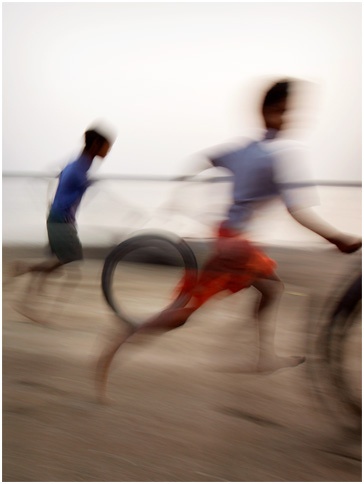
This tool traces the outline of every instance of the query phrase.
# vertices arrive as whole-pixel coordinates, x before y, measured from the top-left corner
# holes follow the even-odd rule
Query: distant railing
[[[205,178],[194,176],[171,176],[149,175],[131,175],[110,174],[106,175],[93,176],[94,180],[105,181],[109,180],[130,181],[172,182],[183,182],[183,181],[211,183],[225,182],[233,178],[228,175],[224,176],[210,176]],[[316,181],[302,182],[295,184],[290,184],[290,186],[297,186],[301,187],[308,186],[347,187],[362,187],[362,181],[330,181],[314,180]],[[48,179],[56,178],[59,173],[57,172],[49,173],[41,172],[2,172],[2,178],[25,178]]]

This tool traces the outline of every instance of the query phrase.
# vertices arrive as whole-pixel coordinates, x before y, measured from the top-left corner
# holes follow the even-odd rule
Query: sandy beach
[[[113,401],[109,406],[97,404],[92,376],[95,360],[105,340],[114,331],[115,320],[101,293],[100,280],[103,258],[90,251],[82,266],[82,282],[76,290],[69,291],[61,278],[54,278],[47,288],[48,293],[33,300],[34,305],[47,322],[47,326],[33,324],[14,308],[28,285],[27,275],[7,284],[11,262],[18,257],[37,258],[41,253],[14,250],[3,247],[3,415],[3,482],[24,481],[179,482],[361,481],[361,441],[343,429],[318,401],[305,363],[298,367],[262,375],[249,371],[255,356],[255,327],[251,315],[255,294],[253,288],[224,299],[216,298],[198,311],[185,326],[141,346],[130,344],[115,359],[110,377],[109,394]],[[308,354],[319,314],[334,288],[361,266],[361,254],[346,256],[332,249],[294,250],[274,247],[268,250],[279,264],[279,272],[286,285],[278,315],[277,348],[282,355]],[[150,270],[155,284],[163,285],[166,270],[154,265]],[[140,297],[152,304],[152,295],[147,287],[140,286]],[[52,306],[57,291],[62,299]]]

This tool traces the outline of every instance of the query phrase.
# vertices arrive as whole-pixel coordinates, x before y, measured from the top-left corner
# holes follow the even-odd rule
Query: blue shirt
[[[316,203],[311,194],[304,199],[294,185],[303,181],[306,176],[301,158],[302,148],[299,144],[284,140],[277,140],[268,138],[260,141],[251,141],[247,145],[216,156],[209,157],[211,162],[214,166],[228,169],[233,174],[233,200],[224,223],[225,227],[241,230],[246,229],[249,222],[258,203],[280,196],[287,207],[291,210]]]
[[[49,217],[53,221],[75,224],[76,212],[83,196],[90,183],[87,177],[87,173],[91,163],[91,159],[86,155],[81,155],[77,160],[67,165],[63,170],[59,176],[59,180],[57,189],[50,211]]]

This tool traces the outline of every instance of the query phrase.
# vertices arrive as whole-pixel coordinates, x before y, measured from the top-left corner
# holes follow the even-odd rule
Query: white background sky
[[[361,181],[361,111],[361,61],[361,3],[225,3],[8,3],[2,5],[3,23],[3,172],[42,172],[54,169],[79,151],[83,131],[94,119],[103,118],[113,124],[118,132],[118,141],[100,169],[100,174],[174,175],[182,173],[194,153],[243,135],[255,133],[260,121],[252,114],[262,77],[296,76],[314,81],[319,88],[319,95],[311,130],[306,135],[309,162],[315,180],[340,181]]]

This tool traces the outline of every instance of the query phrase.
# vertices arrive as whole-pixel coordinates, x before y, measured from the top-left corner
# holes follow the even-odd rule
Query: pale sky
[[[318,88],[317,104],[310,117],[311,125],[304,137],[308,151],[307,159],[315,180],[334,181],[361,181],[362,132],[361,73],[362,67],[361,38],[361,3],[222,3],[3,3],[3,172],[44,172],[56,169],[79,152],[83,131],[96,119],[105,119],[117,129],[118,138],[111,152],[99,170],[100,174],[173,176],[181,173],[196,153],[238,137],[255,134],[260,120],[252,113],[259,97],[263,78],[295,76],[313,81]]]

